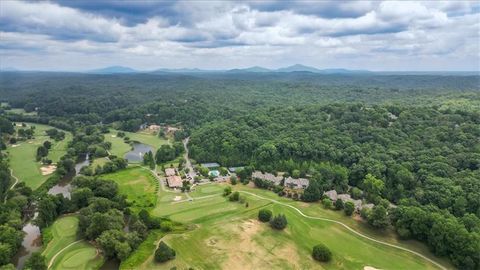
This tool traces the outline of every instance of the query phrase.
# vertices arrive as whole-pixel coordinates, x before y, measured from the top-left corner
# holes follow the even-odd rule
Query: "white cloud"
[[[156,14],[137,24],[125,25],[121,19],[64,6],[51,2],[1,1],[0,6],[0,53],[3,59],[1,66],[25,66],[42,65],[47,68],[58,66],[65,68],[90,68],[103,63],[133,65],[138,68],[156,68],[162,66],[179,67],[184,64],[190,67],[231,68],[240,65],[266,65],[272,67],[300,63],[324,67],[343,65],[348,68],[391,69],[447,69],[451,67],[466,69],[477,69],[480,64],[479,43],[480,15],[471,2],[422,2],[396,1],[374,2],[365,1],[341,2],[322,2],[321,6],[311,5],[312,11],[304,2],[289,4],[289,8],[281,8],[279,2],[261,3],[265,6],[279,4],[278,8],[260,8],[257,2],[179,2],[174,5],[175,20],[165,14]],[[63,56],[67,56],[76,61],[55,62]],[[43,57],[45,61],[27,61],[28,57],[35,59]],[[329,8],[337,12],[326,16]],[[438,63],[444,63],[445,67],[439,67]]]

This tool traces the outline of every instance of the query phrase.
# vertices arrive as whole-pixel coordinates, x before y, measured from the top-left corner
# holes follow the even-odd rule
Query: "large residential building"
[[[168,178],[168,176],[172,176],[176,175],[176,171],[175,168],[166,168],[165,170],[165,174]]]
[[[254,171],[252,174],[252,178],[255,179],[255,178],[270,182],[274,184],[275,185],[280,185],[283,178],[282,176],[276,176],[270,173],[263,173],[260,171]]]
[[[360,211],[365,205],[362,206],[362,200],[356,200],[352,198],[351,197],[349,194],[337,194],[336,190],[329,190],[331,191],[327,191],[323,194],[333,201],[335,201],[339,199],[343,201],[344,203],[347,202],[351,202],[354,204],[355,208],[356,211]]]
[[[287,177],[284,182],[284,186],[295,189],[303,189],[307,188],[309,184],[309,180],[305,178],[298,178],[296,179],[291,177]]]
[[[179,176],[173,175],[175,176],[168,176],[167,179],[167,183],[170,188],[173,188],[182,187],[183,183],[182,178]]]

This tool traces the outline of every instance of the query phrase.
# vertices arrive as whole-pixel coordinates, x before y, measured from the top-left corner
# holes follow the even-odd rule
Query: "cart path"
[[[71,243],[56,253],[49,262],[47,269],[50,269],[57,256],[65,250],[71,246],[82,241],[84,241],[83,238],[82,240],[78,240],[74,242]]]
[[[427,257],[413,250],[403,247],[382,241],[373,238],[365,235],[357,231],[345,224],[339,221],[331,219],[319,217],[310,216],[305,214],[299,209],[294,206],[272,199],[268,198],[246,191],[238,191],[241,193],[247,194],[258,198],[270,201],[274,203],[288,207],[295,210],[297,212],[302,216],[306,218],[331,222],[338,224],[342,226],[351,232],[362,238],[384,245],[402,250],[411,253],[420,257],[424,259],[438,267],[443,270],[447,270],[447,268]]]
[[[9,189],[10,190],[11,190],[18,184],[19,180],[13,173],[13,171],[14,170],[10,169],[10,173],[11,177],[15,179],[15,181]],[[5,194],[4,203],[8,202],[7,201],[7,194]]]

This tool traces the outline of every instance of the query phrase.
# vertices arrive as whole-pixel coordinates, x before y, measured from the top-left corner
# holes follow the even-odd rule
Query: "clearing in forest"
[[[51,141],[52,145],[49,151],[48,158],[52,160],[54,164],[59,161],[62,156],[66,153],[68,142],[72,139],[72,135],[68,132],[64,131],[66,134],[63,140],[57,142],[46,135],[45,131],[55,127],[39,124],[27,123],[27,127],[23,127],[16,125],[15,129],[17,130],[22,128],[27,129],[31,126],[35,126],[34,138],[26,141],[18,141],[15,145],[11,145],[6,148],[9,154],[10,166],[14,175],[33,189],[37,188],[50,177],[52,167],[44,166],[39,162],[36,161],[37,148],[45,141]]]
[[[149,170],[138,166],[135,166],[113,173],[101,175],[101,178],[115,181],[118,184],[120,193],[127,196],[127,201],[132,204],[133,209],[138,211],[143,208],[151,208],[156,205],[157,197],[156,193],[159,187],[159,183]]]

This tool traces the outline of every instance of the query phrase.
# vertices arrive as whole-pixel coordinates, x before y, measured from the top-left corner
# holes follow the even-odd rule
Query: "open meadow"
[[[27,123],[27,129],[31,126],[35,126],[34,138],[26,141],[19,141],[15,144],[8,146],[7,150],[9,153],[10,165],[14,175],[19,178],[19,180],[27,183],[25,184],[33,189],[38,188],[44,181],[50,177],[51,171],[47,174],[41,171],[42,164],[36,161],[36,152],[38,147],[43,144],[43,142],[49,140],[52,144],[51,148],[49,151],[48,158],[52,160],[55,164],[66,152],[68,142],[72,139],[72,135],[68,132],[66,132],[65,138],[61,141],[56,142],[55,140],[51,139],[46,135],[45,131],[54,127],[40,124]],[[23,128],[20,126],[15,126],[16,130]]]
[[[103,175],[100,178],[114,180],[119,186],[120,193],[127,195],[127,201],[131,203],[133,208],[138,211],[143,208],[153,208],[156,204],[157,200],[157,196],[156,194],[159,186],[158,182],[148,169],[138,166],[134,166],[120,171]]]
[[[98,269],[104,262],[103,258],[95,247],[86,241],[77,239],[78,219],[76,216],[66,216],[60,218],[54,222],[51,226],[44,230],[44,239],[50,240],[41,254],[45,256],[49,269],[76,269],[83,270]]]
[[[157,204],[150,214],[157,216],[165,216],[182,223],[191,225],[191,229],[184,233],[159,234],[149,237],[149,241],[141,248],[141,254],[133,253],[128,264],[122,264],[122,269],[170,269],[174,267],[185,269],[192,267],[196,269],[362,269],[367,266],[383,269],[438,269],[438,267],[422,258],[411,253],[383,245],[358,236],[339,225],[331,222],[306,218],[290,207],[269,201],[270,198],[296,207],[311,216],[326,217],[343,222],[355,230],[379,240],[398,245],[414,250],[449,267],[448,263],[435,257],[421,243],[414,241],[400,241],[389,231],[379,233],[360,222],[345,216],[340,212],[325,209],[319,204],[308,204],[279,197],[271,192],[237,184],[233,189],[258,195],[262,198],[245,193],[241,193],[248,203],[248,207],[237,202],[230,202],[221,195],[225,185],[207,184],[196,188],[191,194],[193,201],[173,202],[174,194],[159,190]],[[257,219],[258,210],[263,208],[271,209],[274,214],[285,214],[288,220],[288,227],[283,231],[273,230],[268,224],[260,223]],[[163,264],[153,262],[153,251],[160,238],[177,251],[176,259]],[[323,243],[332,250],[333,258],[330,263],[318,263],[311,258],[311,248],[318,243]],[[151,255],[147,257],[149,247]],[[146,259],[142,261],[139,257]]]

